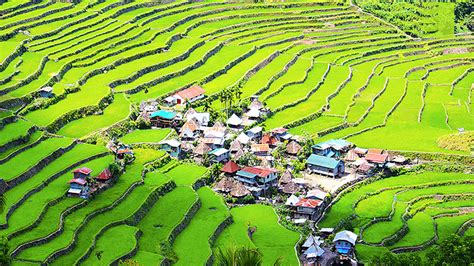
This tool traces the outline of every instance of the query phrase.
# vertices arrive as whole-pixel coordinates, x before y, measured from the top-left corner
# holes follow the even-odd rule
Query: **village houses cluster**
[[[256,98],[251,98],[250,104],[245,108],[240,116],[232,112],[226,121],[211,121],[211,115],[207,112],[201,112],[189,107],[190,103],[203,99],[205,95],[204,89],[195,85],[167,97],[160,102],[154,101],[143,102],[140,106],[140,117],[151,124],[151,128],[171,128],[177,131],[173,136],[158,143],[160,148],[176,159],[188,158],[197,163],[209,165],[220,164],[221,174],[213,186],[214,190],[233,200],[237,204],[247,203],[246,199],[276,203],[271,197],[277,194],[290,215],[286,218],[295,224],[311,223],[318,220],[331,200],[328,192],[304,178],[305,175],[314,175],[337,179],[349,175],[367,177],[384,168],[398,164],[404,164],[407,160],[401,156],[391,156],[382,149],[362,149],[343,139],[333,139],[311,145],[309,151],[304,152],[303,146],[308,145],[308,140],[300,136],[293,135],[284,128],[264,129],[261,123],[263,116],[268,114],[269,110]],[[301,258],[303,262],[316,263],[324,259],[324,254],[343,260],[352,260],[353,250],[357,236],[348,230],[336,233],[332,250],[320,246],[322,242],[320,238],[333,233],[333,228],[323,228],[319,232],[322,236],[311,236],[302,246]],[[90,178],[91,169],[84,167],[73,171],[74,177],[70,182],[69,196],[87,197],[114,179],[107,168],[94,179]],[[133,150],[127,145],[116,143],[108,146],[120,161],[128,154],[133,157]],[[293,163],[296,159],[304,163],[304,169],[296,175]],[[273,154],[276,150],[282,153],[277,159]]]

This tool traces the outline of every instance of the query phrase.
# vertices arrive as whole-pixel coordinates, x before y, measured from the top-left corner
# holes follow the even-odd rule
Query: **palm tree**
[[[262,265],[262,256],[257,249],[248,247],[238,247],[232,246],[223,251],[220,247],[215,256],[216,265],[221,266],[258,266]]]

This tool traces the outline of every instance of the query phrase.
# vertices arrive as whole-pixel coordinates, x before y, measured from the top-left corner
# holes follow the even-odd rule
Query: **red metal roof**
[[[368,153],[365,157],[366,160],[370,162],[381,163],[385,163],[387,161],[388,155],[389,154],[382,154],[372,153]]]
[[[254,174],[258,175],[260,177],[267,177],[269,174],[278,172],[278,170],[273,168],[254,167],[245,167],[240,171],[243,171]]]
[[[84,179],[78,178],[74,178],[76,179],[73,179],[68,182],[69,184],[74,183],[81,185],[85,185],[86,184],[86,180]]]
[[[223,172],[232,174],[240,170],[240,168],[236,163],[232,161],[228,161],[223,167],[221,170]]]
[[[188,88],[178,92],[174,95],[177,95],[183,99],[191,99],[196,97],[205,93],[205,91],[202,87],[195,85]]]
[[[301,198],[300,201],[295,204],[295,206],[302,207],[315,208],[321,205],[322,201],[321,200],[317,200],[311,199]]]
[[[103,180],[109,180],[112,176],[112,174],[108,168],[104,169],[96,178],[96,179]]]
[[[73,170],[73,173],[81,173],[87,175],[91,173],[92,171],[92,170],[86,167],[81,167],[83,168],[80,168]]]

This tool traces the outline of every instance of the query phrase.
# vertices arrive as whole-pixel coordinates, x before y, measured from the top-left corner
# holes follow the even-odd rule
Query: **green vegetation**
[[[159,101],[178,90],[197,84],[204,88],[208,100],[191,103],[193,109],[210,111],[212,120],[226,121],[231,110],[240,114],[251,96],[257,96],[270,111],[257,122],[267,130],[284,126],[292,133],[309,137],[315,142],[332,138],[346,138],[359,146],[395,150],[470,155],[474,126],[472,92],[474,73],[472,69],[473,54],[472,35],[452,35],[472,30],[472,3],[457,3],[359,0],[354,8],[348,0],[254,1],[233,2],[217,0],[198,2],[178,1],[167,3],[146,0],[124,1],[0,1],[0,177],[8,183],[7,191],[2,194],[4,211],[0,217],[0,235],[8,237],[10,250],[15,264],[88,265],[107,265],[126,255],[143,265],[157,265],[168,261],[180,264],[204,264],[217,249],[239,252],[258,252],[258,263],[272,264],[281,257],[283,265],[298,265],[294,248],[300,235],[281,226],[271,206],[255,205],[227,209],[221,198],[206,186],[193,191],[197,181],[217,169],[171,160],[154,145],[174,133],[171,129],[152,129],[141,107],[149,100]],[[466,174],[427,172],[394,177],[359,187],[341,197],[320,225],[335,227],[343,219],[361,235],[364,243],[377,244],[407,228],[396,240],[383,246],[357,245],[358,256],[365,262],[390,250],[423,244],[437,235],[439,245],[472,217],[472,198],[465,196],[473,190],[472,177]],[[88,200],[65,196],[73,168],[91,167],[93,177],[115,161],[104,146],[113,139],[134,146],[135,159],[111,186]],[[234,220],[215,241],[212,236],[230,214]],[[52,98],[43,98],[38,89],[53,87]],[[251,240],[246,234],[249,224],[258,228]],[[425,258],[428,251],[416,253]],[[388,220],[371,222],[386,216]]]
[[[336,227],[341,226],[339,221],[347,217],[357,232],[362,231],[362,240],[367,243],[377,244],[384,243],[380,246],[369,247],[360,243],[357,248],[359,257],[364,261],[370,261],[373,256],[382,254],[387,251],[402,247],[423,246],[437,235],[439,242],[445,240],[448,236],[457,232],[461,225],[472,217],[472,213],[462,214],[462,207],[472,208],[473,204],[468,195],[472,189],[472,176],[467,174],[449,173],[423,172],[396,176],[361,185],[339,198],[325,218],[318,225],[322,227]],[[384,242],[397,234],[400,234],[392,241]],[[371,221],[375,218],[385,218],[389,220]],[[420,255],[423,259],[426,254],[420,251]]]
[[[294,247],[299,238],[299,234],[288,230],[278,223],[278,218],[275,212],[270,206],[258,205],[248,205],[250,206],[232,208],[231,213],[235,222],[222,232],[217,241],[216,246],[224,249],[233,246],[245,246],[256,247],[263,255],[263,264],[273,264],[277,259],[281,258],[283,264],[290,265],[297,264],[297,259]],[[248,236],[247,231],[249,225],[258,229],[253,235],[252,241]]]

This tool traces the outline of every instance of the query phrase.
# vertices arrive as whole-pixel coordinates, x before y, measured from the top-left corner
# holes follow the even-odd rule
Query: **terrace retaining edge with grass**
[[[35,126],[33,126],[27,131],[26,135],[22,136],[20,136],[17,138],[12,140],[5,144],[0,146],[0,153],[2,153],[14,147],[25,143],[28,142],[32,134],[38,130],[39,129]]]
[[[214,245],[216,240],[223,231],[230,225],[234,222],[233,217],[230,213],[229,214],[226,219],[221,222],[216,228],[208,240],[209,245],[211,249],[211,253],[206,262],[205,266],[210,266],[214,265],[214,258],[215,260],[214,253],[212,249]]]
[[[132,258],[138,253],[139,249],[139,244],[138,246],[139,240],[143,234],[143,232],[139,229],[138,229],[135,235],[135,239],[136,243],[132,250],[123,255],[116,259],[111,262],[110,265],[116,266],[120,265],[121,262]]]
[[[0,228],[4,228],[8,227],[8,221],[11,216],[15,210],[23,204],[29,197],[38,192],[45,187],[54,180],[69,172],[73,169],[81,165],[91,161],[99,158],[104,157],[110,153],[104,152],[89,157],[79,161],[67,167],[51,176],[40,184],[40,185],[30,190],[22,196],[20,200],[11,206],[8,210],[6,215],[6,219],[7,223],[5,224],[0,224]],[[7,237],[13,237],[29,230],[36,226],[31,227],[27,227],[23,230],[16,231],[15,234],[11,234]],[[47,209],[44,209],[35,223],[39,223],[44,215]]]
[[[44,168],[53,161],[57,159],[61,156],[68,151],[72,149],[79,143],[75,139],[72,143],[65,147],[61,147],[54,151],[50,154],[42,159],[26,171],[10,180],[6,181],[7,187],[7,191],[13,188],[17,185],[24,182],[36,174]]]
[[[9,154],[5,157],[1,159],[0,160],[0,165],[10,160],[14,157],[23,152],[38,145],[39,144],[43,141],[49,138],[47,136],[43,134],[39,139],[34,142],[15,151]]]
[[[80,257],[75,263],[77,265],[83,264],[91,254],[95,247],[99,238],[109,229],[115,226],[122,225],[136,226],[148,213],[149,211],[160,198],[171,191],[176,188],[176,184],[173,180],[166,183],[155,189],[149,194],[145,200],[136,211],[127,218],[107,224],[95,235],[92,243],[89,247],[85,254]],[[53,259],[45,262],[50,263],[56,258],[54,254],[52,254]],[[67,254],[74,249],[70,249],[68,253],[63,253],[59,256]],[[76,237],[75,241],[78,239]],[[75,244],[72,245],[75,246]]]

